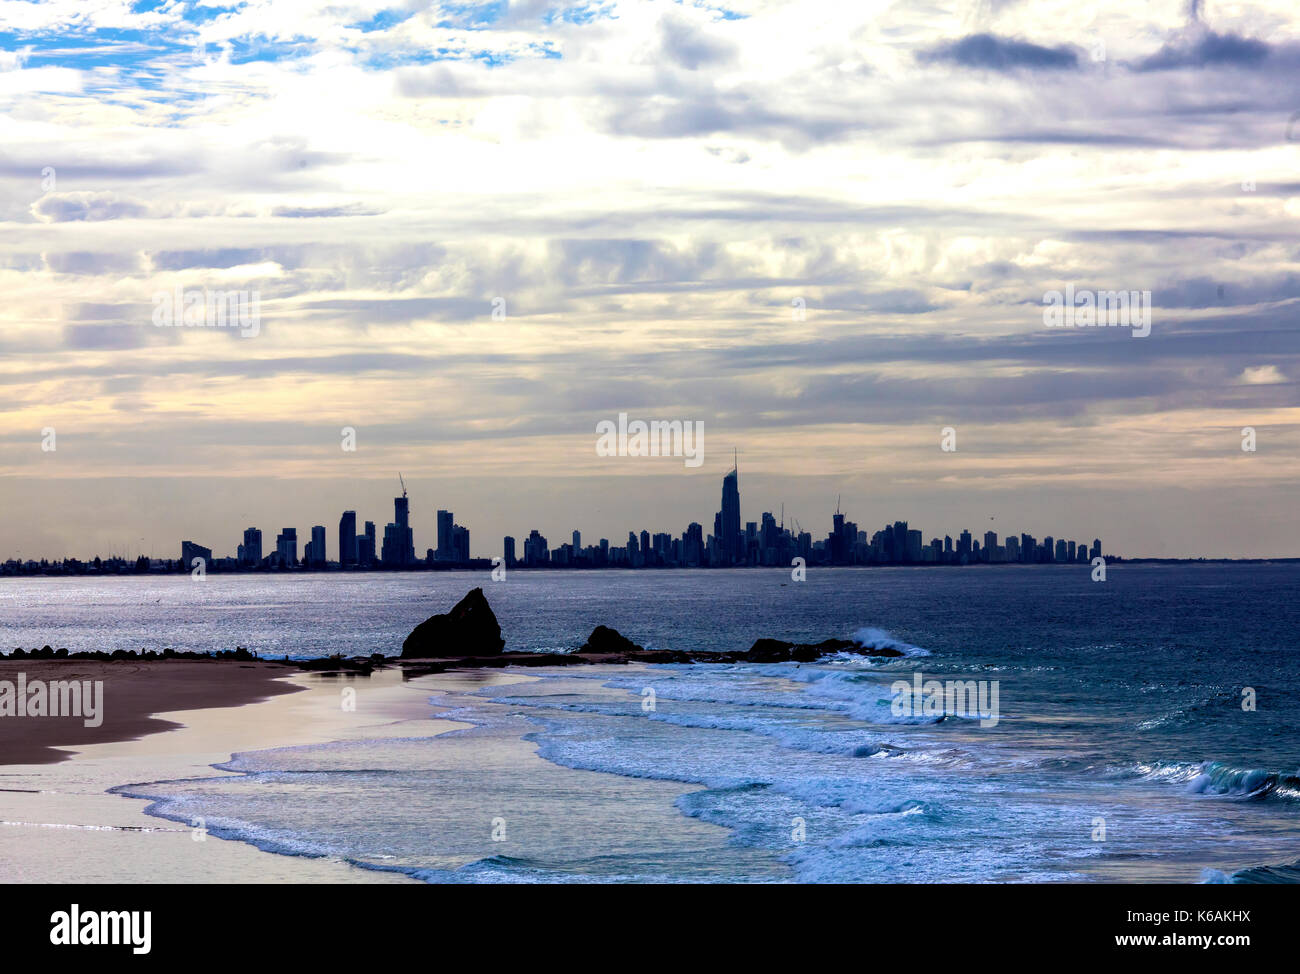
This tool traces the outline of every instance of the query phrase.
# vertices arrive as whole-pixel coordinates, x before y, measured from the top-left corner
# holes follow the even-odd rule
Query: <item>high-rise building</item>
[[[923,533],[918,530],[908,530],[907,535],[906,560],[910,563],[919,563],[922,559]]]
[[[547,540],[537,529],[532,529],[524,544],[524,562],[526,566],[545,565],[549,560],[549,552]]]
[[[311,533],[311,554],[306,560],[309,565],[322,566],[326,563],[326,529],[323,525],[312,526]]]
[[[702,525],[696,522],[691,522],[688,527],[683,539],[684,561],[687,567],[698,567],[703,564],[706,556]]]
[[[452,561],[457,560],[454,555],[454,516],[452,512],[444,510],[438,510],[436,515],[437,545],[435,552],[436,559],[442,561]]]
[[[297,563],[297,541],[296,528],[284,528],[277,538],[276,558],[280,567],[294,567]]]
[[[368,568],[374,565],[376,558],[376,527],[374,522],[367,520],[364,524],[364,534],[357,537],[357,562],[359,566]]]
[[[403,567],[412,565],[415,561],[413,534],[409,524],[409,502],[406,496],[394,498],[395,520],[386,526],[381,551],[381,560],[385,567]]]
[[[728,565],[737,563],[742,557],[741,515],[738,485],[738,465],[723,479],[721,502],[721,544],[723,563]]]
[[[459,563],[467,563],[470,559],[470,534],[468,529],[459,525],[453,525],[452,538],[452,561]]]
[[[515,538],[511,536],[505,536],[503,543],[503,564],[508,568],[514,566],[516,561],[516,545]]]
[[[243,531],[243,539],[241,564],[254,567],[260,564],[262,560],[262,532],[253,526]]]
[[[908,522],[902,521],[896,521],[893,526],[892,537],[892,548],[893,560],[904,562],[908,561],[907,548]]]
[[[341,569],[357,564],[356,511],[344,511],[339,524],[339,562]]]
[[[212,553],[211,549],[190,541],[186,540],[181,543],[181,561],[185,569],[190,570],[194,568],[196,559],[200,561],[205,572],[212,562]]]

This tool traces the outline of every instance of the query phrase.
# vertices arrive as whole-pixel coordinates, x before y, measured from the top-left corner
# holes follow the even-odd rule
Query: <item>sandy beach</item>
[[[359,867],[336,855],[274,854],[246,841],[220,837],[203,822],[147,815],[148,800],[121,794],[121,788],[139,783],[238,780],[240,773],[220,768],[235,755],[341,742],[372,748],[370,761],[391,747],[410,746],[471,725],[439,717],[429,698],[446,694],[459,700],[479,689],[537,683],[531,674],[471,670],[414,677],[394,667],[364,676],[294,672],[283,667],[183,661],[163,664],[76,663],[81,679],[106,679],[106,717],[101,728],[81,728],[69,720],[25,717],[0,720],[20,726],[10,730],[0,771],[0,882],[163,883],[414,883],[408,872]],[[485,735],[448,738],[426,753],[443,778],[428,784],[429,829],[451,841],[446,853],[421,857],[443,876],[499,853],[527,856],[539,843],[564,845],[575,858],[621,847],[638,836],[661,836],[688,843],[697,859],[721,856],[729,838],[727,829],[683,817],[673,803],[693,787],[675,782],[633,780],[560,767],[538,755],[536,744],[523,738],[527,723]],[[508,814],[514,830],[508,847],[489,838],[493,818]],[[361,823],[385,813],[358,791],[351,800]],[[28,679],[72,672],[75,664],[50,664],[50,670],[28,663]],[[15,680],[18,666],[11,664],[0,680]],[[181,698],[192,709],[169,710]]]
[[[104,662],[77,659],[69,660],[0,660],[0,680],[16,685],[21,676],[29,686],[40,682],[102,683],[105,706],[98,726],[91,726],[80,716],[10,717],[0,720],[0,760],[5,764],[37,764],[63,761],[72,749],[97,744],[130,740],[176,728],[180,724],[157,715],[162,713],[238,706],[302,689],[285,679],[297,671],[280,664],[265,662],[242,663],[196,660],[176,660],[149,662],[121,661]]]
[[[391,671],[364,681],[360,690],[345,678],[296,673],[281,666],[184,661],[142,664],[25,661],[0,665],[0,680],[13,680],[20,669],[30,678],[105,679],[105,719],[99,728],[83,728],[80,718],[7,718],[0,721],[0,882],[409,882],[403,875],[358,869],[340,861],[271,855],[243,843],[218,839],[197,829],[144,814],[145,802],[108,793],[108,789],[129,782],[216,776],[212,765],[227,760],[234,751],[391,733],[407,720],[418,722],[420,733],[430,735],[462,725],[432,719],[423,691],[402,683],[400,674]],[[357,689],[355,711],[341,707],[343,688]]]

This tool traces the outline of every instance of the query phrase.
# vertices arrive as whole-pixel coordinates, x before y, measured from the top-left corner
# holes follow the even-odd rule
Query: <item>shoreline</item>
[[[0,882],[76,883],[422,883],[452,880],[461,867],[489,860],[501,848],[489,839],[486,818],[480,830],[477,805],[459,832],[482,833],[480,847],[447,851],[426,868],[390,868],[333,851],[318,854],[285,848],[249,823],[195,820],[144,794],[152,785],[245,778],[248,772],[227,767],[240,754],[346,742],[358,744],[440,739],[452,731],[479,731],[471,739],[453,736],[435,750],[455,781],[457,766],[472,777],[489,766],[558,793],[597,798],[604,811],[606,837],[626,835],[628,819],[640,822],[637,832],[666,833],[720,854],[729,847],[729,829],[683,816],[675,801],[699,786],[675,781],[642,781],[564,767],[547,760],[520,729],[483,738],[479,726],[446,716],[445,706],[430,706],[430,695],[472,693],[487,685],[536,682],[527,674],[477,670],[418,677],[394,666],[367,675],[264,672],[249,680],[285,687],[257,702],[233,703],[200,694],[201,709],[159,711],[150,732],[135,737],[83,745],[42,764],[15,764],[9,754],[0,774]],[[563,831],[571,824],[571,809],[559,803],[532,823]],[[339,706],[350,690],[355,697],[355,710]],[[517,815],[491,803],[493,813]]]
[[[280,663],[209,660],[106,661],[78,659],[0,659],[0,680],[15,684],[22,673],[29,686],[36,681],[102,681],[102,723],[89,727],[82,716],[0,716],[0,766],[54,764],[70,759],[78,749],[94,745],[129,742],[183,726],[160,714],[234,708],[306,689],[285,680],[297,672]]]
[[[67,746],[65,733],[56,732],[62,747],[50,747],[41,763],[17,763],[9,747],[0,752],[0,883],[411,883],[410,876],[362,869],[336,857],[285,856],[265,851],[238,838],[226,839],[203,823],[171,821],[145,812],[151,801],[123,796],[114,790],[136,783],[233,777],[220,767],[242,752],[384,736],[413,730],[430,737],[466,726],[431,712],[424,689],[391,672],[365,682],[364,703],[352,712],[339,707],[341,681],[274,667],[244,673],[234,684],[197,686],[182,710],[155,700],[146,731],[127,735],[131,722],[117,721],[105,734],[116,739]],[[192,681],[196,664],[188,663],[179,679]],[[25,718],[29,724],[55,723],[45,718]]]

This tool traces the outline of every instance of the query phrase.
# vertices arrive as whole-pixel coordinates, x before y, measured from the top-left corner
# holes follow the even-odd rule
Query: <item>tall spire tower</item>
[[[723,478],[720,519],[721,525],[721,534],[720,541],[726,564],[733,564],[742,559],[743,553],[743,536],[741,532],[741,521],[738,485],[738,451],[736,451],[734,469]]]

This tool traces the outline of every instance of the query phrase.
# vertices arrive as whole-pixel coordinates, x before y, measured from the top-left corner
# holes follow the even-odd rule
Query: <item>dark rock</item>
[[[788,660],[795,644],[787,641],[770,638],[759,638],[744,655],[747,659],[757,662],[776,662]]]
[[[485,657],[500,654],[504,646],[499,624],[480,587],[471,591],[447,613],[436,615],[419,624],[403,642],[401,658]]]
[[[592,632],[583,646],[579,648],[578,653],[595,654],[618,654],[634,652],[643,652],[643,647],[634,643],[616,630],[599,624]]]
[[[838,639],[828,639],[816,644],[797,644],[787,641],[761,637],[748,651],[735,655],[747,662],[782,662],[787,661],[812,662],[837,652],[850,652],[866,655],[889,657],[896,657],[904,654],[894,649],[864,647],[850,640]]]

